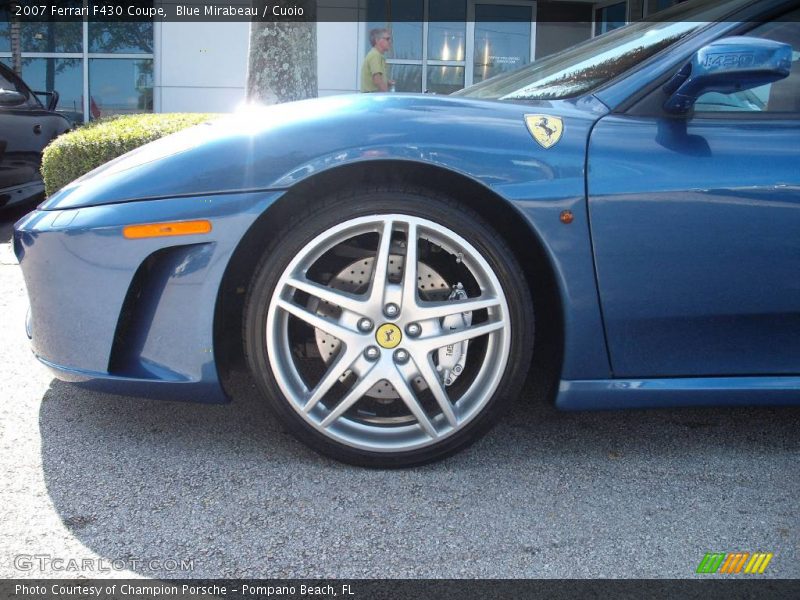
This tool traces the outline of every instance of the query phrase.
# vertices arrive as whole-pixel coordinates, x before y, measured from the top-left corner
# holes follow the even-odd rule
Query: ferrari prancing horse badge
[[[533,137],[543,148],[547,149],[553,146],[561,139],[563,131],[563,123],[561,118],[538,114],[525,115],[525,121],[528,128]]]

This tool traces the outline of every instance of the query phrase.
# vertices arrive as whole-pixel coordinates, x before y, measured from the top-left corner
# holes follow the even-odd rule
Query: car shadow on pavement
[[[150,577],[465,577],[598,576],[597,566],[575,564],[573,551],[591,552],[592,540],[637,537],[626,529],[632,520],[648,521],[647,535],[678,535],[688,525],[679,509],[686,503],[712,502],[720,493],[767,494],[779,505],[773,510],[755,507],[770,524],[790,520],[797,508],[795,470],[800,430],[800,409],[695,409],[562,414],[533,394],[527,394],[489,435],[467,450],[440,463],[398,471],[371,470],[340,464],[315,454],[286,433],[264,408],[248,375],[234,374],[235,401],[228,405],[198,405],[102,395],[53,380],[42,402],[39,419],[44,479],[53,505],[69,531],[95,553],[110,560],[138,559],[146,564],[133,570]],[[637,572],[623,556],[618,576],[668,576],[664,558],[654,558],[654,570]],[[174,572],[145,561],[193,560],[192,570]],[[555,547],[566,553],[563,564],[549,562],[551,571],[541,571],[542,555]],[[705,527],[725,529],[727,519],[711,516]]]

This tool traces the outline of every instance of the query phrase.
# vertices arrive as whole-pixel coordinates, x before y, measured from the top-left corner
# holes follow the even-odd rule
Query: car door
[[[32,183],[40,184],[39,168],[41,159],[41,151],[53,138],[69,127],[66,120],[46,110],[25,84],[8,69],[2,68],[0,72],[0,88],[18,92],[24,96],[24,102],[12,105],[0,105],[0,191],[9,191]]]
[[[755,27],[745,34],[788,43],[793,47],[792,72],[787,79],[738,94],[707,94],[699,98],[692,115],[675,117],[641,108],[654,106],[652,99],[665,96],[660,87],[623,114],[612,114],[600,120],[591,135],[588,153],[588,198],[599,292],[613,372],[616,377],[656,377],[800,374],[800,62],[800,11],[796,11]]]

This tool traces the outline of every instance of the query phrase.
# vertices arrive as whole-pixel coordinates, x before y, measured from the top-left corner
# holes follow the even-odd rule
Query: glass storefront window
[[[82,52],[83,36],[83,25],[81,21],[72,21],[68,22],[24,22],[20,23],[21,52],[54,53],[52,52],[75,53]]]
[[[418,60],[422,58],[422,24],[418,22],[397,22],[389,24],[393,37],[391,50],[387,54],[387,58],[405,59]],[[382,26],[377,24],[376,27]],[[384,24],[383,27],[388,26]]]
[[[531,43],[531,23],[533,19],[532,8],[528,6],[489,4],[475,4],[475,35],[473,83],[479,82],[504,72],[515,70],[530,61]]]
[[[377,22],[373,21],[367,23],[367,35],[372,29],[385,28],[391,29],[392,37],[392,46],[390,51],[386,55],[386,59],[421,60],[422,56],[422,24],[418,22]],[[371,47],[368,34],[367,36],[364,53],[368,52]]]
[[[10,41],[10,19],[8,9],[4,7],[0,7],[0,52],[10,52],[11,48]]]
[[[466,31],[466,0],[440,0],[435,2],[431,2],[429,6],[428,42],[428,59],[446,61],[465,61]]]
[[[36,91],[49,92],[56,91],[59,95],[57,110],[74,123],[112,115],[153,111],[153,73],[154,27],[152,22],[86,22],[79,18],[69,21],[20,22],[21,67],[23,79]],[[10,65],[10,18],[4,5],[0,10],[0,55],[0,61]],[[59,0],[59,6],[83,6],[87,0]],[[43,96],[39,99],[46,105],[48,99]]]
[[[626,25],[627,9],[627,1],[617,3],[601,7],[595,10],[595,28],[594,35],[596,36]]]
[[[101,58],[89,60],[90,115],[92,119],[114,115],[147,112],[153,112],[153,59],[109,59]]]
[[[467,0],[367,0],[365,54],[369,49],[368,34],[372,28],[389,28],[392,33],[392,49],[385,55],[391,70],[391,76],[396,82],[396,91],[413,92],[429,91],[437,93],[444,93],[464,87],[465,72],[467,27]],[[449,69],[441,70],[443,66]]]
[[[89,41],[89,52],[96,53],[118,53],[135,54],[140,53],[149,54],[153,52],[153,26],[151,22],[134,23],[90,22],[88,27]]]
[[[464,87],[465,77],[465,68],[458,66],[428,66],[428,91],[438,94],[449,94],[461,89]]]
[[[656,12],[664,10],[684,1],[686,0],[644,0],[644,15],[649,16]]]
[[[451,61],[464,61],[465,56],[466,34],[466,28],[465,23],[437,22],[430,22],[428,30],[428,58],[432,60]]]
[[[390,66],[390,76],[394,79],[397,92],[418,92],[422,91],[422,66],[415,65],[395,64]]]
[[[56,110],[74,123],[83,123],[83,59],[30,58],[22,58],[22,77],[32,90],[51,92],[56,90],[59,94],[59,101]],[[47,105],[47,99],[41,98],[43,104]]]
[[[423,13],[424,7],[423,0],[368,0],[367,5],[367,32],[375,28],[390,28],[392,32],[392,50],[387,54],[387,58],[410,60],[422,60],[422,52]],[[365,54],[371,46],[367,37],[365,49]]]

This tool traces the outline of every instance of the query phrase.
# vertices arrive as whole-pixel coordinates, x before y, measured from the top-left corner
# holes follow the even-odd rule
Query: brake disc
[[[334,276],[328,284],[328,287],[353,294],[362,294],[368,289],[373,269],[374,257],[365,257],[357,260],[347,266]],[[451,288],[443,277],[431,267],[420,261],[418,265],[418,289],[420,297],[425,301],[446,300],[450,294]],[[325,363],[330,363],[339,351],[341,343],[338,339],[319,329],[315,329],[315,338],[318,350]],[[373,386],[365,395],[388,404],[399,397],[389,382],[382,380]],[[400,282],[404,258],[401,254],[390,254],[388,269],[388,280]],[[318,301],[315,310],[318,315],[336,319],[340,311],[339,307],[324,301]],[[422,377],[416,377],[413,383],[419,392],[428,388]],[[350,375],[348,370],[339,380],[344,381]]]

